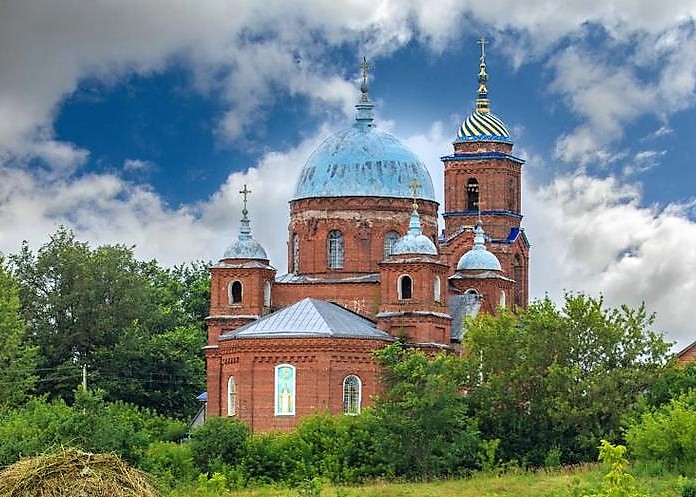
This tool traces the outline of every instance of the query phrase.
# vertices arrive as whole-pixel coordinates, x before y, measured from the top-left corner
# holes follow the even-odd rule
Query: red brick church
[[[451,153],[441,158],[444,169],[444,229],[438,235],[438,207],[431,179],[421,159],[390,134],[375,127],[367,83],[367,63],[362,64],[363,83],[354,124],[330,136],[312,153],[300,174],[290,206],[288,234],[288,274],[277,275],[263,247],[252,237],[246,204],[246,187],[239,235],[211,271],[211,305],[207,325],[207,416],[233,416],[249,424],[253,431],[294,428],[302,417],[317,412],[354,414],[369,405],[379,390],[379,368],[372,358],[372,351],[400,338],[421,349],[459,352],[463,317],[481,312],[494,313],[497,307],[525,306],[528,298],[528,241],[521,226],[521,160],[512,154],[513,143],[503,121],[490,112],[484,47],[482,43],[476,107],[460,126]]]

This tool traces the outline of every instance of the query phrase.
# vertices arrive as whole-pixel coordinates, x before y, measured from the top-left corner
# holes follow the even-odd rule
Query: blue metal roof
[[[437,250],[434,243],[426,236],[422,234],[420,221],[420,217],[417,210],[417,206],[414,205],[414,209],[411,215],[408,233],[395,242],[391,255],[418,254],[437,255]]]
[[[434,201],[435,197],[432,180],[423,162],[394,136],[371,125],[356,123],[355,125],[329,136],[312,154],[307,161],[297,181],[294,199],[322,197],[363,196],[382,197],[413,198],[409,185],[415,180],[420,184],[419,198]]]
[[[481,224],[477,224],[474,230],[475,235],[473,248],[464,254],[460,259],[457,266],[457,270],[485,270],[502,271],[501,264],[495,255],[487,250],[485,246],[485,238],[483,229]]]
[[[294,304],[221,336],[222,339],[267,338],[290,338],[323,337],[376,339],[391,340],[390,335],[378,329],[375,323],[336,304],[321,300],[306,298]]]

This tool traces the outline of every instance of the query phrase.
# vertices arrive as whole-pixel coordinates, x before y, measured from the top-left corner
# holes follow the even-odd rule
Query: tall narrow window
[[[227,411],[227,416],[236,416],[236,385],[234,377],[230,376],[228,380],[228,386],[227,391],[228,395],[227,402],[228,400]]]
[[[296,379],[295,377],[296,371],[295,367],[289,364],[282,364],[275,367],[275,416],[295,415],[295,389]]]
[[[398,285],[398,296],[399,300],[406,300],[412,298],[412,280],[410,276],[406,275],[399,276]]]
[[[329,233],[328,240],[328,265],[329,269],[339,269],[343,268],[344,260],[344,242],[342,233],[338,230],[334,230]]]
[[[441,303],[441,281],[439,276],[435,276],[434,281],[434,301],[439,303],[440,301]]]
[[[506,295],[505,290],[501,290],[500,292],[499,301],[499,305],[501,308],[505,308],[506,306]]]
[[[361,381],[359,377],[355,375],[350,375],[345,377],[343,384],[343,404],[344,414],[351,415],[356,415],[360,413],[361,405]]]
[[[390,255],[393,251],[395,243],[399,240],[399,234],[394,231],[390,231],[385,234],[383,247],[384,253],[385,258]]]
[[[229,303],[233,304],[242,303],[242,285],[240,281],[234,281],[229,284]]]
[[[519,255],[516,255],[513,262],[513,279],[515,280],[514,287],[514,291],[513,300],[514,306],[523,306],[523,270],[522,261]]]
[[[271,307],[271,283],[267,280],[264,284],[264,307]]]
[[[478,181],[474,178],[469,178],[467,184],[467,210],[474,211],[479,209],[479,186]]]
[[[300,269],[299,265],[300,251],[299,243],[300,245],[299,234],[295,233],[292,239],[292,270],[294,274],[299,274]]]
[[[518,212],[517,203],[517,198],[515,184],[515,179],[510,177],[509,182],[508,188],[509,204],[509,210],[513,212]]]

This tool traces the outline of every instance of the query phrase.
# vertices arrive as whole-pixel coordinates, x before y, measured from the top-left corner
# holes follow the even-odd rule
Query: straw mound
[[[146,475],[128,466],[118,456],[110,454],[92,454],[73,449],[64,449],[59,452],[21,460],[0,472],[0,497],[161,497]]]

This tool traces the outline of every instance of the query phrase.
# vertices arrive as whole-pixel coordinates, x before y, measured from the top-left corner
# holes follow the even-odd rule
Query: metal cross
[[[485,45],[489,43],[488,42],[483,35],[478,41],[478,43],[481,47],[481,60],[483,61],[485,58]]]
[[[360,67],[363,81],[362,85],[365,89],[367,86],[368,71],[372,70],[373,68],[367,61],[365,55],[360,65]]]
[[[413,193],[414,202],[418,194],[418,190],[419,190],[421,186],[415,178],[414,178],[412,182],[408,185],[409,189],[411,189]]]
[[[248,190],[247,185],[245,184],[243,189],[238,192],[243,195],[243,210],[246,211],[247,209],[247,197],[250,192],[251,194],[251,190]]]

